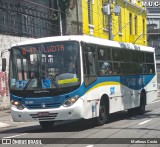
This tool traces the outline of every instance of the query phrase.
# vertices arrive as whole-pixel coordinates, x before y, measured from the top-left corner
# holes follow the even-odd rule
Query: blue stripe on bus
[[[11,94],[11,99],[18,100],[22,99],[21,100],[21,101],[25,106],[30,105],[25,102],[32,103],[34,104],[30,104],[33,109],[33,107],[36,109],[41,108],[41,104],[43,103],[48,104],[48,107],[52,108],[56,108],[63,104],[65,100],[72,97],[76,95],[82,96],[87,92],[91,90],[92,90],[93,87],[97,87],[95,86],[98,85],[97,88],[100,84],[100,86],[104,85],[99,83],[110,83],[112,87],[113,86],[114,86],[114,82],[116,82],[129,88],[135,90],[139,90],[143,88],[152,80],[155,75],[139,75],[135,76],[119,76],[101,77],[97,77],[97,80],[91,84],[89,86],[85,87],[84,83],[77,89],[74,91],[70,93],[57,96],[49,97],[41,97],[37,99],[37,97],[33,98],[22,98],[15,96]],[[66,96],[69,96],[67,99]],[[35,107],[34,105],[35,103]],[[113,85],[112,84],[113,82]],[[52,104],[54,105],[51,105]],[[29,109],[29,106],[28,107]]]

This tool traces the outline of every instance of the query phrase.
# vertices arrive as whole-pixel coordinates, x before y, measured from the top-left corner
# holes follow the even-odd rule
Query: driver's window
[[[85,55],[86,60],[85,58],[86,62],[87,60],[86,64],[87,74],[90,75],[96,75],[95,64],[95,47],[93,46],[87,46],[87,51],[88,51]]]
[[[18,80],[22,80],[23,79],[22,76],[22,66],[21,62],[22,64],[21,59],[17,58],[17,64],[18,76]]]
[[[88,46],[83,46],[83,64],[84,76],[85,74],[84,79],[84,85],[87,86],[94,82],[95,80],[96,82],[96,63],[95,65],[96,56],[95,52],[96,46],[94,45],[86,45]]]

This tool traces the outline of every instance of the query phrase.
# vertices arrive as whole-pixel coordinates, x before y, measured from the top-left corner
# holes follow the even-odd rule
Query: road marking
[[[138,124],[138,125],[142,125],[151,121],[153,119],[148,119],[150,120],[146,120]]]
[[[85,147],[94,147],[94,145],[88,145]]]
[[[152,104],[155,103],[160,102],[160,100],[159,100],[152,102]]]
[[[7,127],[9,126],[9,124],[0,122],[0,128]]]
[[[28,134],[29,133],[24,133],[22,134],[17,135],[6,137],[2,137],[5,138],[12,138],[24,135]]]

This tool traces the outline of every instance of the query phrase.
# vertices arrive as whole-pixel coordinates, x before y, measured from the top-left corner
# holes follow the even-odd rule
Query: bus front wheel
[[[100,104],[99,113],[99,115],[96,119],[96,124],[99,126],[101,126],[105,124],[107,120],[108,117],[106,107],[104,104]]]
[[[53,129],[54,125],[54,122],[52,121],[41,121],[39,122],[42,128],[46,130]]]

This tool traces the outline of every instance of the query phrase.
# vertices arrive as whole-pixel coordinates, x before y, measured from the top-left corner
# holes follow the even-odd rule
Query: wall
[[[81,2],[80,0],[71,0],[70,6],[69,9],[69,13],[67,14],[66,21],[66,34],[69,35],[75,35],[82,34],[82,17],[81,19],[82,15]]]
[[[9,53],[6,53],[2,56],[6,58],[7,58],[7,71],[5,72],[1,72],[2,67],[1,66],[2,64],[0,59],[0,110],[4,110],[9,108],[10,106],[9,92],[8,85],[8,69],[9,57]],[[28,39],[30,39],[32,38],[18,37],[6,35],[0,35],[0,52],[5,49],[9,49],[12,45],[19,42],[24,41]]]

